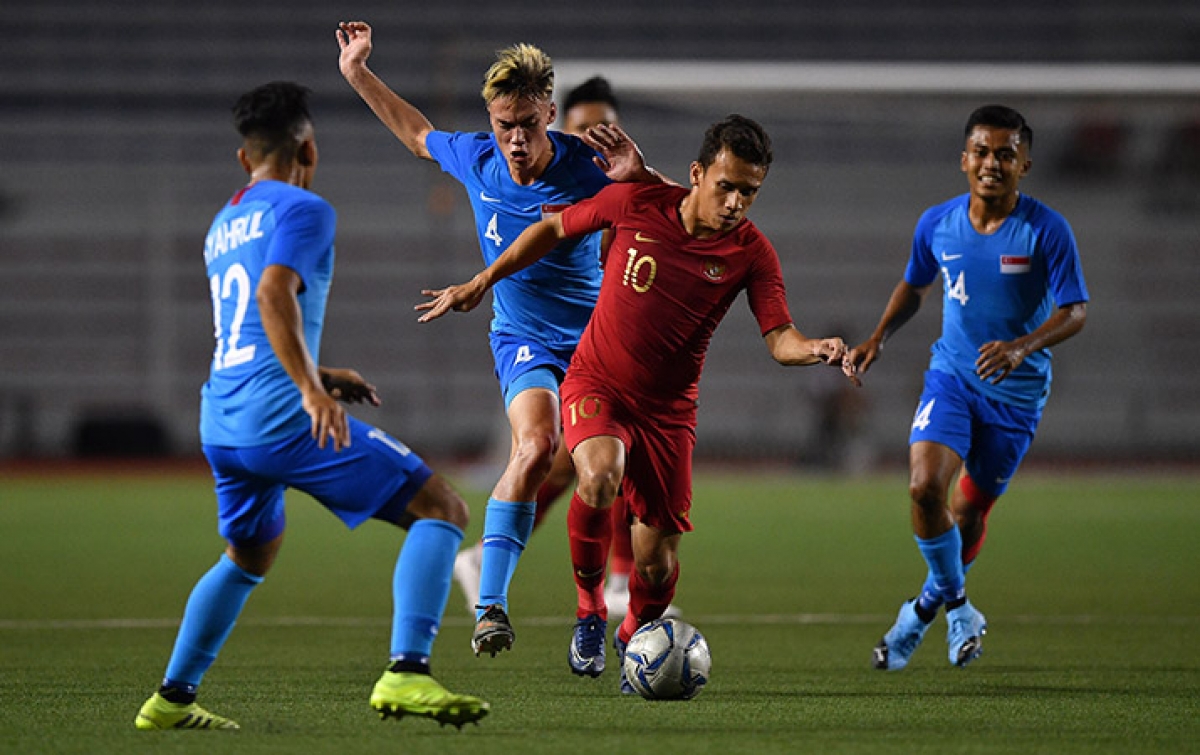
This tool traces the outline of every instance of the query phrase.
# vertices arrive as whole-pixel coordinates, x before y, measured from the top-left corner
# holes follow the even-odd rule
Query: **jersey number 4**
[[[965,280],[965,271],[960,271],[956,279],[952,281],[950,272],[946,267],[942,267],[941,270],[945,281],[947,298],[951,300],[958,301],[962,306],[966,306],[969,297],[966,291]]]
[[[219,370],[249,362],[254,358],[256,346],[252,344],[248,345],[239,345],[242,327],[252,294],[250,278],[245,268],[236,262],[226,271],[223,279],[215,273],[210,279],[210,289],[213,307],[215,346],[214,357],[214,369]],[[228,332],[224,332],[222,315],[223,303],[230,299],[234,299],[234,310]]]

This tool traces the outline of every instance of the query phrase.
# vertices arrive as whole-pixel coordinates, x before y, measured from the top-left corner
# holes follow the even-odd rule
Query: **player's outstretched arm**
[[[849,350],[846,357],[847,361],[854,366],[859,374],[864,374],[878,357],[886,340],[916,314],[931,286],[916,288],[902,279],[894,289],[883,314],[872,335],[862,343]]]
[[[601,123],[589,128],[580,138],[600,154],[592,160],[613,182],[674,183],[647,165],[639,146],[618,125]]]
[[[781,364],[788,366],[802,366],[822,363],[840,368],[850,381],[857,386],[862,385],[857,376],[857,368],[845,358],[849,352],[842,338],[834,337],[821,339],[806,337],[792,323],[775,329],[765,334],[764,341],[773,358]]]
[[[336,34],[340,50],[339,68],[343,76],[377,116],[414,155],[426,159],[432,158],[425,144],[425,138],[434,128],[421,111],[394,92],[368,68],[367,61],[372,49],[372,31],[369,25],[362,21],[340,22]]]
[[[423,289],[421,293],[432,300],[415,305],[414,310],[425,312],[417,321],[425,324],[451,311],[468,312],[478,306],[486,292],[498,281],[531,265],[549,253],[559,241],[565,238],[560,215],[555,214],[526,228],[508,248],[486,268],[468,282],[440,289]]]
[[[304,338],[303,319],[297,296],[302,285],[301,277],[291,268],[281,265],[269,265],[264,271],[256,292],[256,300],[263,326],[276,357],[300,390],[303,408],[310,415],[312,436],[318,441],[319,447],[324,448],[327,439],[331,442],[335,451],[350,445],[349,423],[344,410],[325,389],[320,371],[311,358]]]

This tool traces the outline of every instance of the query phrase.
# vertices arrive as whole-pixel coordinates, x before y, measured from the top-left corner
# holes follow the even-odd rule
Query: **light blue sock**
[[[219,560],[196,584],[189,597],[173,651],[167,667],[165,682],[180,685],[197,686],[214,661],[231,631],[251,592],[264,579],[239,567],[224,553]]]
[[[480,585],[480,606],[499,604],[507,610],[507,599],[508,589],[522,552],[532,532],[536,509],[536,502],[507,502],[489,498],[486,510],[482,542],[483,546]],[[482,616],[483,610],[477,611],[477,618]]]
[[[450,522],[434,519],[421,519],[411,525],[397,560],[393,580],[393,598],[394,610],[390,650],[393,661],[401,659],[427,663],[450,592],[454,559],[464,535],[462,530]]]
[[[929,571],[919,597],[919,602],[922,608],[932,611],[936,611],[943,604],[943,600],[938,590],[932,571]],[[963,565],[964,582],[966,575],[970,570],[974,562]]]
[[[961,534],[956,526],[952,526],[947,532],[940,536],[928,540],[914,537],[921,552],[929,567],[929,572],[921,597],[917,600],[923,608],[934,610],[942,603],[958,600],[965,596],[965,578],[961,560]]]

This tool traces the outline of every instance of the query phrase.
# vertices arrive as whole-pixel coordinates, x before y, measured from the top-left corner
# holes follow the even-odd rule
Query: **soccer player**
[[[521,44],[502,50],[486,74],[482,92],[492,128],[491,132],[450,133],[436,130],[418,109],[391,90],[366,66],[372,47],[372,29],[364,22],[342,22],[337,32],[342,75],[390,130],[417,157],[433,160],[465,186],[476,220],[478,239],[485,261],[492,261],[529,225],[593,194],[613,180],[662,181],[646,167],[639,151],[618,127],[600,126],[593,130],[593,143],[604,157],[578,138],[548,130],[557,113],[552,97],[554,73],[551,58],[534,46]],[[561,439],[558,386],[594,304],[599,288],[599,235],[566,241],[544,260],[497,286],[494,297],[490,340],[513,442],[508,464],[489,497],[485,514],[476,629],[471,640],[474,652],[495,654],[512,646],[515,636],[508,614],[508,589],[519,559],[532,531],[537,492],[547,475]]]
[[[598,676],[605,668],[606,609],[601,583],[613,525],[608,510],[619,490],[631,510],[635,567],[630,580],[630,606],[613,639],[619,656],[637,627],[661,616],[674,594],[679,571],[678,546],[682,533],[690,531],[691,469],[700,374],[712,333],[743,289],[772,358],[784,365],[835,364],[856,381],[841,338],[813,339],[797,331],[790,315],[778,256],[767,238],[744,216],[757,197],[772,159],[770,140],[761,127],[749,118],[732,115],[708,128],[698,157],[689,168],[690,187],[617,184],[529,228],[501,256],[468,283],[425,292],[432,300],[416,305],[426,323],[452,309],[464,312],[476,306],[489,287],[540,258],[562,240],[610,227],[615,237],[605,254],[605,271],[599,299],[562,386],[565,435],[579,478],[568,515],[572,563],[578,594],[577,620],[568,656],[573,669],[586,664]],[[622,672],[622,692],[633,692]]]
[[[351,528],[371,518],[409,529],[394,570],[391,660],[369,698],[382,717],[416,715],[459,726],[486,716],[489,704],[475,697],[450,693],[430,676],[430,654],[450,590],[453,559],[468,521],[467,504],[413,452],[389,435],[348,415],[337,401],[380,403],[374,388],[355,371],[316,366],[334,259],[335,211],[310,189],[319,156],[307,103],[308,90],[290,82],[274,82],[245,93],[234,106],[234,124],[244,139],[237,158],[251,178],[216,215],[203,249],[213,304],[216,343],[209,378],[202,390],[200,434],[216,483],[219,529],[228,544],[221,559],[194,585],[160,689],[143,704],[134,722],[138,729],[238,729],[238,723],[196,705],[197,687],[216,658],[252,591],[262,582],[281,548],[285,525],[284,490],[289,487],[307,492]]]
[[[967,600],[964,578],[984,542],[989,511],[1005,490],[1033,440],[1052,383],[1050,348],[1079,332],[1085,323],[1088,296],[1075,239],[1067,221],[1056,211],[1018,190],[1031,165],[1032,130],[1017,110],[991,104],[973,111],[966,123],[961,168],[967,178],[969,192],[926,210],[917,224],[908,265],[870,338],[850,351],[848,358],[864,374],[881,354],[885,341],[914,315],[937,280],[943,281],[943,331],[935,343],[910,433],[910,477],[911,515],[916,543],[929,569],[919,596],[902,604],[896,621],[873,650],[873,666],[896,671],[906,666],[940,607],[946,608],[949,663],[962,667],[981,655],[986,617]]]

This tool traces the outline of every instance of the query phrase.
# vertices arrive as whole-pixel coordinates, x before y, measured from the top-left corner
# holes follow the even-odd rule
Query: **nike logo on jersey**
[[[646,243],[660,243],[659,240],[649,237],[645,235],[642,232],[638,231],[634,235],[635,241]]]
[[[494,198],[487,195],[485,191],[481,190],[479,194],[480,199],[485,202],[494,203],[500,203],[502,200],[498,198]]]
[[[943,251],[942,256],[943,261],[950,261],[958,259],[962,257],[962,254],[950,254]]]

